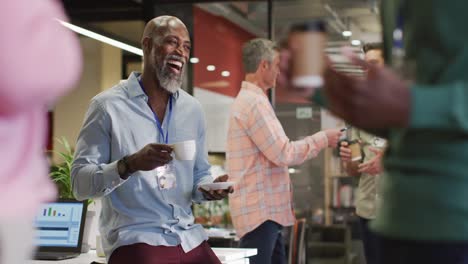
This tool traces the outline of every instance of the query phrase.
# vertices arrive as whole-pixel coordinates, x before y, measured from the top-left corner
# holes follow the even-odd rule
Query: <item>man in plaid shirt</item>
[[[232,107],[229,122],[227,149],[227,168],[230,179],[236,182],[235,191],[230,197],[229,201],[232,220],[238,236],[242,239],[239,246],[247,248],[258,248],[258,254],[249,260],[254,264],[286,263],[285,249],[281,234],[282,226],[293,226],[295,219],[292,206],[292,196],[291,183],[288,171],[288,166],[301,164],[308,159],[315,157],[323,149],[327,147],[335,147],[342,133],[337,129],[325,130],[297,141],[290,141],[286,135],[266,95],[266,91],[275,86],[276,80],[279,73],[279,55],[274,43],[265,39],[253,39],[245,44],[243,48],[243,62],[246,74],[242,87]]]

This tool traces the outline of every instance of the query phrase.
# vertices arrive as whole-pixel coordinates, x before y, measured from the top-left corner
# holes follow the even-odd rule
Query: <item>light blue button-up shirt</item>
[[[209,171],[210,166],[205,145],[205,123],[203,111],[199,102],[181,89],[172,96],[173,106],[171,119],[168,126],[169,103],[162,125],[164,133],[170,132],[167,140],[171,143],[195,139],[197,151],[194,161],[173,161],[177,179],[176,188],[162,190],[158,187],[155,171],[137,171],[126,180],[121,180],[117,170],[117,161],[127,155],[135,153],[150,143],[164,143],[163,137],[159,132],[154,114],[147,103],[148,99],[138,82],[138,73],[132,73],[128,79],[96,96],[92,100],[76,145],[75,157],[72,168],[72,181],[74,193],[77,199],[102,198],[102,210],[100,218],[100,230],[106,255],[108,259],[113,251],[120,246],[138,243],[144,243],[156,246],[160,245],[171,246],[181,245],[185,253],[201,244],[207,237],[201,225],[195,224],[191,208],[192,202],[202,202],[203,196],[197,189],[199,184],[213,181]]]

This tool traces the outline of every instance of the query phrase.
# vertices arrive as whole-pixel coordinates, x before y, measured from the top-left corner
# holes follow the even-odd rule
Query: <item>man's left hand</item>
[[[213,190],[207,191],[201,188],[198,188],[199,191],[201,191],[206,200],[221,200],[227,197],[229,193],[233,193],[234,190],[232,186],[227,189],[221,190]],[[228,175],[223,175],[218,177],[212,182],[226,182],[228,179]]]
[[[383,151],[379,149],[370,147],[368,149],[376,155],[373,158],[366,162],[359,165],[358,170],[358,172],[362,173],[366,173],[372,175],[376,175],[382,172],[383,171],[382,162]]]

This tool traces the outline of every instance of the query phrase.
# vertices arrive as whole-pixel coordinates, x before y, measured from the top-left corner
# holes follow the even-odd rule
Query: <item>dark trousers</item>
[[[391,239],[383,237],[380,237],[382,247],[379,256],[379,264],[440,264],[468,264],[468,242],[444,242],[414,241]]]
[[[141,243],[134,244],[117,248],[112,254],[109,260],[108,264],[130,264],[134,263],[139,264],[198,264],[202,263],[211,264],[221,264],[221,263],[205,240],[202,244],[188,252],[185,253],[180,245],[171,247],[165,246],[152,246],[147,244]]]
[[[380,241],[378,236],[369,229],[369,223],[370,223],[369,219],[364,219],[366,218],[359,217],[360,226],[362,239],[363,243],[365,256],[367,264],[376,264],[378,263],[378,259],[380,248]]]
[[[281,233],[282,229],[281,225],[273,221],[268,220],[252,231],[243,236],[240,240],[240,248],[257,248],[258,253],[256,256],[250,257],[250,264],[285,264],[287,263],[285,251],[285,247]]]

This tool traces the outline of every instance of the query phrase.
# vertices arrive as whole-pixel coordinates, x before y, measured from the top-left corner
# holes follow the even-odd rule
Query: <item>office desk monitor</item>
[[[87,201],[81,201],[61,199],[59,201],[45,204],[41,207],[35,219],[35,225],[37,230],[36,239],[36,245],[38,248],[35,258],[45,260],[55,260],[71,258],[80,255],[87,208]]]

